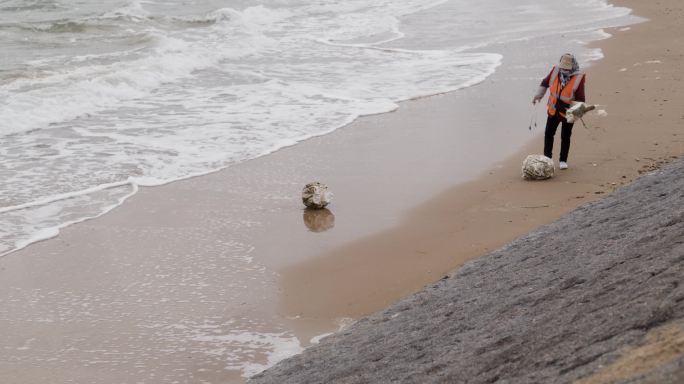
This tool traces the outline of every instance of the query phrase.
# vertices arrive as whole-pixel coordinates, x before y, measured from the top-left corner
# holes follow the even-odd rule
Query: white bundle
[[[529,155],[524,160],[522,166],[522,177],[529,180],[542,180],[552,178],[555,172],[555,168],[553,160],[543,155]]]
[[[328,191],[328,187],[326,185],[319,182],[313,182],[308,184],[303,188],[302,193],[302,200],[304,205],[309,208],[318,209],[324,208],[326,206],[330,203],[333,197],[332,192]]]

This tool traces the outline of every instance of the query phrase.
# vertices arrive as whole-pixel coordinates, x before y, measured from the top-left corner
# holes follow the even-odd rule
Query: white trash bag
[[[524,160],[522,164],[522,175],[524,179],[531,180],[545,180],[553,177],[555,172],[555,168],[553,160],[543,155],[529,155]]]

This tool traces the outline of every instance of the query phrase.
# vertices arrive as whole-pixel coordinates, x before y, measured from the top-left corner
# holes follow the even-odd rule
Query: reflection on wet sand
[[[333,228],[335,224],[335,215],[328,209],[324,208],[322,209],[305,209],[303,212],[303,220],[306,227],[312,232],[324,232]]]

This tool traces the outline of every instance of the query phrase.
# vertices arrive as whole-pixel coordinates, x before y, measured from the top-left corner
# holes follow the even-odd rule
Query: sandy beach
[[[237,382],[310,345],[313,337],[333,332],[352,321],[371,314],[437,280],[454,269],[637,178],[639,174],[684,154],[681,105],[684,97],[678,90],[684,49],[679,42],[683,6],[674,0],[649,3],[615,0],[650,21],[607,31],[614,37],[594,43],[606,56],[587,69],[588,102],[599,104],[608,116],[590,115],[585,120],[589,127],[575,126],[568,170],[545,182],[522,182],[519,164],[527,154],[541,152],[545,111],[538,107],[538,126],[528,131],[530,100],[539,82],[557,59],[558,52],[536,52],[522,42],[503,48],[505,60],[497,73],[478,86],[447,94],[404,102],[396,112],[361,118],[349,126],[216,173],[154,188],[146,188],[107,215],[65,228],[58,237],[32,245],[0,259],[0,338],[0,371],[11,383],[56,383],[171,382],[180,375],[193,382]],[[303,185],[313,179],[327,183],[337,196],[329,210],[314,214],[304,211],[298,198]]]
[[[303,263],[284,272],[286,309],[292,313],[352,313],[356,316],[365,315],[427,284],[455,267],[496,248],[542,224],[547,223],[581,204],[597,199],[632,180],[642,172],[684,153],[680,115],[669,107],[682,98],[671,83],[677,81],[680,54],[667,25],[677,25],[677,12],[661,5],[646,6],[635,2],[620,2],[652,21],[630,27],[607,31],[614,37],[595,44],[603,49],[605,58],[587,70],[589,102],[599,104],[609,115],[601,118],[594,115],[586,119],[589,128],[585,129],[579,123],[574,127],[571,169],[544,183],[525,183],[520,181],[519,163],[527,154],[541,152],[543,127],[537,133],[537,137],[519,151],[487,170],[478,179],[454,187],[409,212],[397,228],[335,250],[313,262]],[[306,292],[316,292],[311,300],[296,300]],[[355,285],[346,284],[350,275],[354,277]],[[364,269],[355,267],[363,263]]]

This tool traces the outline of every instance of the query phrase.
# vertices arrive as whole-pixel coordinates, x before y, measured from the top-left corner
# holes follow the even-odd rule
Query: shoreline
[[[426,152],[386,172],[388,166],[365,169],[358,168],[401,158],[401,154],[379,152],[380,145],[369,145],[389,124],[422,125],[427,117],[462,101],[463,95],[447,94],[403,103],[399,112],[366,117],[331,134],[307,140],[308,152],[292,146],[243,166],[239,172],[229,170],[176,183],[165,191],[143,190],[117,212],[66,230],[59,237],[21,251],[21,257],[13,253],[0,260],[3,276],[20,271],[24,273],[11,276],[0,292],[10,296],[12,286],[69,288],[67,279],[50,277],[50,272],[79,271],[83,265],[71,260],[65,267],[47,259],[56,255],[81,255],[79,262],[98,256],[86,263],[94,272],[112,268],[106,257],[120,258],[118,274],[106,288],[134,285],[149,278],[128,269],[140,265],[145,272],[153,271],[159,260],[178,267],[178,260],[164,255],[190,255],[190,263],[206,263],[206,257],[223,275],[209,270],[195,271],[191,265],[180,274],[164,271],[175,277],[193,277],[201,283],[216,286],[236,278],[234,287],[248,288],[250,295],[235,294],[227,289],[206,300],[219,302],[230,310],[214,305],[209,313],[198,312],[191,317],[217,320],[207,325],[224,332],[226,320],[235,321],[231,311],[244,318],[268,319],[277,314],[290,319],[287,325],[304,345],[314,336],[329,332],[334,324],[348,317],[357,318],[375,311],[433,281],[466,260],[486,253],[523,233],[564,213],[581,202],[601,197],[593,192],[610,190],[609,182],[623,183],[639,174],[630,161],[617,162],[613,159],[580,152],[580,148],[605,149],[601,142],[576,142],[572,149],[578,160],[568,172],[530,192],[530,184],[520,182],[518,169],[522,153],[533,153],[541,140],[539,130],[532,139],[508,132],[500,132],[504,137],[471,136],[480,141],[494,140],[511,152],[493,165],[478,157],[487,155],[484,143],[457,147],[478,165],[471,170],[427,186],[425,196],[410,196],[400,188],[366,195],[357,181],[382,175],[379,186],[396,177],[406,178],[406,169],[427,171],[422,179],[443,178],[448,167],[428,171],[423,164],[433,155]],[[291,202],[304,182],[327,171],[338,171],[340,183],[331,186],[339,199],[331,206],[336,228],[324,233],[302,233],[302,208],[293,209]],[[481,226],[490,229],[494,222],[499,237],[493,242],[490,236],[459,230],[463,239],[476,239],[462,251],[454,251],[450,215],[465,212],[479,217]],[[252,226],[263,239],[257,251],[241,248],[240,239],[225,239],[225,233]],[[231,222],[231,215],[241,210],[226,203],[236,201],[257,207],[255,214],[264,216],[269,223]],[[151,293],[141,288],[137,293],[144,300],[150,300],[150,310],[172,312],[177,310],[163,305],[169,294],[160,290]],[[246,259],[258,259],[258,269],[251,261],[241,264],[237,272],[226,269],[228,262],[242,262],[223,258],[226,248],[236,249]],[[207,380],[240,380],[221,368],[226,362],[216,358],[209,365],[217,371],[200,377]],[[357,145],[359,159],[349,159],[342,148],[325,154],[316,147],[335,148],[333,142]],[[399,251],[416,238],[408,235],[422,236],[420,259],[415,258],[416,251],[402,257]],[[266,321],[255,327],[237,322],[238,328],[261,329],[269,336],[286,329]],[[100,287],[110,280],[102,273],[84,283],[79,276],[75,288]],[[447,113],[434,124],[452,125],[470,106]],[[263,190],[264,181],[279,173],[285,173],[274,190]],[[561,193],[539,204],[540,196],[570,186],[571,196]],[[465,183],[430,199],[440,184]],[[271,285],[256,284],[237,275],[243,270]],[[177,300],[188,301],[199,298],[180,290],[172,292]],[[296,256],[285,261],[281,256],[283,244],[299,243],[287,250]],[[469,92],[468,97],[485,100],[487,87]],[[47,263],[39,274],[29,270],[33,260]],[[360,262],[366,263],[364,280],[354,278]],[[415,135],[415,130],[411,126],[395,133],[399,136]],[[324,164],[317,169],[306,162],[313,156]],[[231,347],[225,336],[210,346]],[[481,232],[475,222],[460,225],[471,231]],[[522,228],[499,224],[501,215]],[[144,236],[155,236],[166,243],[154,245]],[[199,309],[188,302],[181,310],[192,312]],[[342,203],[338,196],[351,196],[351,205]],[[186,204],[198,212],[186,212],[177,208]],[[467,255],[455,262],[449,255],[455,253]],[[607,52],[604,59],[589,70],[601,67],[610,56]],[[148,244],[142,248],[149,254],[141,254],[135,243]],[[36,283],[20,283],[21,277],[29,277]],[[382,201],[385,192],[392,193],[391,201]],[[264,363],[268,353],[257,347]],[[214,230],[203,228],[209,222],[219,227]],[[364,256],[374,254],[383,256],[377,261]],[[516,111],[516,105],[505,105],[507,112]],[[520,151],[519,142],[533,140]],[[288,228],[276,234],[267,228]],[[400,214],[375,217],[393,210]],[[529,81],[519,81],[509,88],[519,87]],[[193,201],[199,192],[204,196],[201,202]],[[269,289],[282,289],[280,298]],[[507,124],[503,116],[496,120],[499,125]],[[197,339],[208,340],[210,335],[200,334]],[[516,200],[502,192],[515,192]],[[241,196],[249,196],[249,202],[239,200]],[[347,169],[332,169],[342,163]],[[56,283],[41,283],[43,277]],[[610,39],[597,43],[603,48]],[[484,168],[485,180],[478,176]],[[270,255],[260,259],[257,253]],[[497,182],[491,175],[502,176]],[[283,339],[286,346],[293,340]],[[208,244],[216,239],[218,246]],[[591,172],[596,167],[604,172]],[[161,287],[174,287],[165,282]],[[486,113],[487,107],[476,112]],[[609,105],[609,120],[613,113]]]

